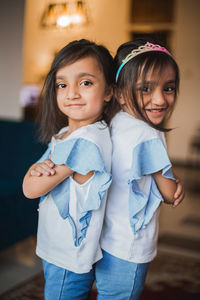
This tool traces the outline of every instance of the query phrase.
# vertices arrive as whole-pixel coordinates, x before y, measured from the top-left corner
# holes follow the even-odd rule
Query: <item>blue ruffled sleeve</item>
[[[74,139],[70,139],[56,145],[51,157],[52,162],[57,165],[64,164],[75,172],[82,174],[86,174],[91,171],[94,171],[94,173],[90,186],[88,195],[83,207],[83,211],[78,222],[82,223],[81,234],[79,237],[77,234],[76,226],[69,212],[70,192],[70,182],[68,178],[52,190],[51,193],[53,200],[58,209],[59,213],[63,219],[68,218],[70,224],[72,228],[72,232],[75,246],[79,246],[86,235],[87,230],[92,216],[92,210],[97,210],[100,206],[102,200],[105,193],[108,189],[111,183],[111,174],[107,172],[101,153],[97,145],[92,142],[82,138],[78,138]]]
[[[86,174],[92,170],[97,170],[101,172],[105,171],[104,161],[103,160],[99,149],[96,144],[87,140],[83,138],[73,138],[75,139],[70,139],[60,143],[56,145],[52,154],[51,159],[56,165],[64,164],[74,171],[81,174]]]
[[[83,138],[76,138],[67,140],[56,145],[52,154],[51,157],[52,162],[57,165],[64,164],[75,172],[86,175],[89,171],[94,171],[94,175],[91,182],[88,195],[83,208],[83,212],[79,220],[82,224],[82,234],[77,240],[76,232],[76,228],[72,218],[71,217],[69,212],[70,190],[70,182],[69,178],[68,178],[58,185],[50,192],[54,202],[58,209],[59,213],[63,219],[69,218],[69,221],[72,227],[72,229],[74,240],[76,246],[80,245],[81,241],[85,237],[86,233],[91,217],[91,211],[96,210],[100,207],[101,201],[105,193],[109,187],[112,179],[111,174],[107,172],[101,153],[97,145],[90,141]],[[46,155],[48,156],[48,150]]]
[[[151,179],[151,184],[148,192],[141,191],[138,182],[142,177],[146,175],[150,175],[161,170],[162,170],[162,175],[167,178],[174,179],[171,168],[171,164],[165,147],[163,143],[160,138],[153,138],[153,139],[145,141],[135,147],[133,151],[132,163],[131,174],[129,183],[130,187],[129,201],[130,215],[130,223],[134,234],[141,229],[145,228],[150,221],[163,199],[160,193],[152,175]]]

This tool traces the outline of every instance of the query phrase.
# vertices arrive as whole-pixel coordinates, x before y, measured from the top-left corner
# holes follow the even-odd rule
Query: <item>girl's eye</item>
[[[175,87],[174,86],[171,86],[167,87],[163,90],[166,92],[170,93],[175,91]]]
[[[92,84],[93,83],[87,80],[86,80],[82,82],[81,81],[81,85],[86,86],[88,86]]]
[[[147,92],[147,93],[151,91],[150,87],[145,87],[144,85],[143,90],[143,92]]]
[[[144,93],[150,93],[151,92],[151,88],[148,86],[144,86],[139,89]]]
[[[66,84],[60,83],[61,84],[57,84],[56,86],[58,89],[62,89],[66,87]]]

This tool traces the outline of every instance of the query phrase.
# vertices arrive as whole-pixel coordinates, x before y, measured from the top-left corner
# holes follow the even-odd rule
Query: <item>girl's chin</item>
[[[154,125],[158,125],[162,123],[163,122],[166,115],[166,113],[162,114],[164,113],[154,113],[156,114],[152,113],[147,113],[147,115],[149,119]]]
[[[149,118],[150,121],[155,125],[159,125],[163,123],[163,118]]]

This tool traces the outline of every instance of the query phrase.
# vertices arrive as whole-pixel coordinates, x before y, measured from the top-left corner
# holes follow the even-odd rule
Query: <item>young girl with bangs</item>
[[[44,294],[46,300],[65,299],[87,299],[94,280],[94,270],[93,265],[103,257],[99,241],[102,227],[108,188],[111,182],[111,156],[112,148],[108,126],[111,118],[114,77],[114,65],[113,58],[105,47],[83,39],[79,41],[74,41],[65,46],[56,56],[47,77],[44,85],[41,110],[40,131],[42,140],[49,143],[47,150],[38,162],[31,166],[24,178],[23,187],[24,194],[28,198],[36,198],[41,196],[39,208],[39,217],[36,254],[42,259],[45,278],[45,289]]]
[[[175,104],[179,85],[179,72],[177,64],[166,48],[142,40],[138,40],[124,44],[119,47],[115,59],[118,70],[116,74],[116,96],[119,104],[115,104],[118,110],[111,123],[111,137],[113,146],[112,163],[112,183],[109,191],[104,224],[101,239],[101,246],[103,250],[103,258],[96,263],[96,284],[98,292],[98,300],[114,299],[118,300],[139,299],[144,286],[146,274],[149,266],[149,262],[153,260],[157,253],[158,221],[160,206],[163,202],[176,206],[183,200],[184,194],[183,186],[179,180],[176,181],[172,172],[172,166],[167,153],[164,132],[168,131],[164,126],[166,119],[171,113]]]

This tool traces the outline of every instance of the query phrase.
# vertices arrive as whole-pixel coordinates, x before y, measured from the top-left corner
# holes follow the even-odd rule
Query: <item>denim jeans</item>
[[[59,267],[48,262],[43,259],[43,265],[45,280],[45,287],[44,292],[45,300],[84,300],[88,299],[91,288],[94,281],[94,272],[93,268],[90,272],[82,274],[78,274]]]
[[[97,300],[130,300],[138,300],[141,294],[143,289],[146,276],[149,265],[149,263],[145,263],[141,264],[129,262],[125,260],[120,259],[107,253],[108,252],[103,251],[103,258],[96,263],[96,285],[98,292]]]

